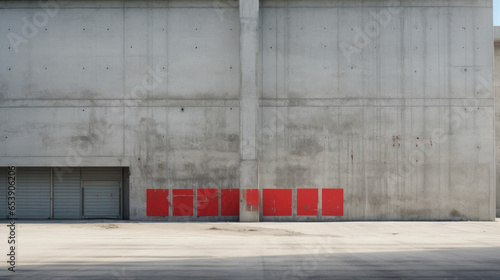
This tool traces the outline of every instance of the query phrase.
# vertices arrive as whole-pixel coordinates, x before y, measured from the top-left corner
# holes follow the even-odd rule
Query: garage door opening
[[[80,168],[70,167],[59,168],[37,167],[17,167],[16,172],[16,188],[15,195],[16,207],[15,216],[9,216],[8,205],[8,168],[0,168],[0,218],[5,219],[9,218],[26,219],[128,219],[128,198],[128,182],[128,168],[114,167],[84,167]]]

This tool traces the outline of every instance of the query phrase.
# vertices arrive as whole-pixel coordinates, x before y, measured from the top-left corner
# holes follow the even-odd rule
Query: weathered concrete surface
[[[241,158],[240,165],[240,189],[244,190],[249,189],[258,189],[258,165],[257,150],[258,146],[259,104],[259,98],[258,75],[259,47],[259,0],[246,0],[240,1],[239,10],[240,32],[240,65],[241,69],[240,110],[240,154]],[[259,222],[259,209],[248,207],[247,198],[244,191],[240,191],[240,215],[239,217],[241,222]]]
[[[493,70],[492,3],[487,0],[437,1],[433,0],[375,1],[263,1],[259,11],[260,35],[248,34],[252,44],[239,45],[246,33],[240,33],[241,17],[237,1],[62,1],[58,8],[41,6],[36,1],[0,1],[0,96],[0,166],[130,166],[130,219],[146,218],[146,188],[342,188],[345,194],[345,215],[338,218],[318,217],[314,220],[432,220],[455,219],[492,220],[495,216],[495,187]],[[263,217],[261,211],[260,220],[306,220],[295,213],[288,218]],[[8,37],[14,33],[23,37],[13,44]],[[256,40],[261,42],[258,56],[253,48]],[[255,82],[261,98],[256,105]]]
[[[259,185],[265,188],[343,188],[345,192],[344,219],[380,220],[447,219],[465,218],[490,220],[495,218],[495,168],[492,164],[494,155],[493,128],[494,117],[492,80],[493,40],[491,1],[264,1],[262,7],[262,95],[261,104],[263,133],[259,165]],[[304,220],[294,215],[279,220]],[[261,217],[265,222],[277,217]]]
[[[5,237],[9,235],[3,222],[0,227],[2,262],[0,269],[0,278],[5,279],[216,279],[385,279],[389,278],[406,279],[500,279],[500,222],[444,222],[418,223],[408,222],[360,223],[356,222],[338,223],[172,223],[77,223],[18,223],[18,252],[17,273],[8,272],[4,262],[7,243]]]
[[[496,213],[497,217],[500,217],[500,159],[500,27],[496,26],[498,27],[494,27],[494,40],[495,44],[494,51],[494,79],[495,101],[495,130],[496,164],[496,175],[497,173],[496,182]]]

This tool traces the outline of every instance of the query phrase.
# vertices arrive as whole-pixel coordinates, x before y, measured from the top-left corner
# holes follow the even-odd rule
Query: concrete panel
[[[17,108],[3,108],[0,112],[0,118],[2,122],[2,128],[5,132],[1,138],[1,143],[4,148],[1,149],[1,158],[8,157],[66,157],[65,165],[78,166],[84,157],[104,156],[117,157],[123,157],[122,123],[123,113],[122,108],[101,108],[97,107],[69,108],[32,108],[28,110],[24,107]],[[8,160],[1,160],[3,165],[8,165]]]
[[[199,99],[210,98],[238,98],[240,84],[239,77],[239,40],[238,9],[227,10],[222,20],[212,9],[170,9],[168,16],[168,55],[169,59],[168,78],[168,87],[169,97],[182,99],[195,98]]]

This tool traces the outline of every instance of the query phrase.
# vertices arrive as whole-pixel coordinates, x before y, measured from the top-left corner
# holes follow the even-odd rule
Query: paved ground
[[[234,279],[380,279],[391,278],[422,279],[500,279],[500,219],[495,222],[441,222],[311,223],[142,223],[109,221],[63,222],[17,222],[16,235],[17,252],[15,274],[7,270],[8,229],[7,222],[3,222],[0,232],[0,253],[2,260],[0,267],[0,279]]]

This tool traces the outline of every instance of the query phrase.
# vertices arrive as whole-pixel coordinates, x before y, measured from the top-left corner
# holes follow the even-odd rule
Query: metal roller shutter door
[[[17,172],[16,203],[16,217],[23,219],[49,219],[51,214],[50,195],[50,168],[18,168]]]
[[[8,218],[7,197],[7,184],[8,186],[7,175],[8,169],[6,168],[0,168],[0,219],[6,219]]]
[[[119,182],[91,181],[84,182],[84,218],[120,218],[120,189]]]
[[[121,203],[121,188],[122,168],[84,168],[82,171],[83,193],[83,208],[84,218],[121,218]]]
[[[71,168],[71,170],[59,176],[53,176],[54,207],[54,219],[80,219],[81,215],[80,211],[81,207],[81,185],[80,168]]]

